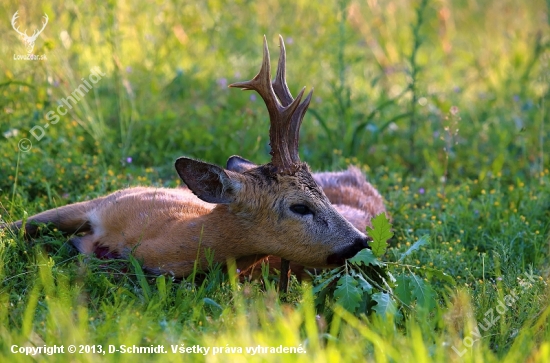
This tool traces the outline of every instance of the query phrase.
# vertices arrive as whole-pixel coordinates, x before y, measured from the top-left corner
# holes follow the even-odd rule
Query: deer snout
[[[327,265],[340,265],[344,264],[345,260],[354,256],[361,250],[365,248],[369,248],[368,241],[368,237],[360,237],[355,239],[353,243],[343,248],[339,251],[328,256],[327,261]]]

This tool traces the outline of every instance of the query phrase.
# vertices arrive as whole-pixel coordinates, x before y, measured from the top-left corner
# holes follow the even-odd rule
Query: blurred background
[[[268,162],[268,114],[259,95],[226,87],[231,83],[252,78],[260,68],[263,34],[268,38],[274,72],[278,51],[277,35],[284,36],[287,50],[287,81],[294,95],[304,86],[315,89],[312,103],[301,129],[300,157],[316,170],[336,170],[352,163],[359,165],[375,180],[391,171],[406,177],[424,177],[437,183],[460,183],[461,178],[482,179],[489,174],[511,179],[533,177],[548,168],[548,115],[550,68],[548,1],[474,0],[363,0],[313,2],[300,0],[232,1],[7,1],[0,2],[0,187],[2,195],[45,203],[44,195],[77,200],[82,193],[101,193],[130,184],[177,185],[172,161],[183,154],[221,165],[235,153],[259,163]],[[38,141],[28,131],[49,121],[46,116],[89,77],[94,66],[106,74],[59,122],[50,125]],[[36,40],[33,54],[47,56],[47,61],[14,60],[15,55],[26,55],[25,46],[10,21],[17,10],[17,26],[31,34],[49,16],[48,24]],[[24,153],[17,148],[21,138],[32,140],[32,148]]]

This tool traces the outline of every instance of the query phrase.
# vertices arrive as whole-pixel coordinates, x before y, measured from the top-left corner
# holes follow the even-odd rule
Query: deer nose
[[[354,245],[361,246],[358,251],[358,253],[361,249],[368,248],[370,249],[370,247],[368,243],[371,240],[367,237],[356,238]]]
[[[361,250],[365,248],[369,248],[368,241],[367,237],[361,237],[354,240],[353,244],[347,246],[341,250],[328,256],[327,261],[327,265],[342,265],[346,259],[350,258],[354,256]]]

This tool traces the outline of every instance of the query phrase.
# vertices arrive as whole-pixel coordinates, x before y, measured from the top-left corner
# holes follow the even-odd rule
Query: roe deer
[[[132,254],[143,263],[144,268],[155,273],[167,273],[182,277],[192,273],[196,259],[202,267],[206,267],[205,249],[211,249],[215,262],[225,263],[229,259],[236,259],[238,264],[251,263],[256,256],[274,255],[308,267],[327,267],[339,265],[368,245],[366,236],[338,213],[312,175],[307,164],[300,161],[298,153],[299,128],[312,96],[312,90],[302,103],[305,86],[294,100],[287,86],[285,78],[286,55],[283,41],[280,36],[280,55],[275,81],[271,82],[269,52],[264,36],[263,60],[260,72],[250,81],[236,83],[230,86],[258,92],[266,104],[270,119],[271,162],[239,172],[185,157],[177,159],[175,165],[176,171],[189,189],[174,189],[139,187],[120,190],[107,196],[54,209],[29,217],[24,227],[21,220],[14,223],[15,228],[23,228],[31,236],[37,233],[36,223],[50,223],[63,232],[76,235],[70,240],[81,253],[98,255],[110,258],[124,257]]]

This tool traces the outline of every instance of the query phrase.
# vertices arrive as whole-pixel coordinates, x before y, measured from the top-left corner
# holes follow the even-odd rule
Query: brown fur
[[[313,176],[318,185],[322,188],[324,192],[337,211],[361,231],[365,231],[366,226],[372,226],[370,220],[377,215],[386,211],[384,204],[383,199],[379,193],[365,178],[361,171],[356,166],[349,166],[346,171],[336,172],[328,172],[314,173]]]
[[[360,170],[354,166],[349,166],[347,170],[338,172],[320,172],[312,174],[313,178],[322,189],[330,201],[338,212],[360,231],[365,231],[366,226],[372,226],[371,219],[377,215],[386,211],[383,199],[379,193],[366,179]],[[245,261],[241,262],[240,266],[242,276],[257,278],[261,271],[261,263],[268,263],[271,269],[281,270],[281,257],[272,256],[260,256],[247,266]],[[290,267],[293,273],[300,279],[307,277],[304,266],[292,262]],[[240,162],[250,163],[247,167],[252,167],[255,165],[241,158]],[[240,164],[241,170],[247,169],[244,165]],[[237,165],[233,164],[232,167],[237,169]]]
[[[350,165],[347,170],[338,172],[321,172],[313,173],[312,177],[338,212],[354,225],[359,231],[365,231],[366,226],[371,226],[371,219],[375,216],[386,211],[383,199],[379,193],[366,179],[358,167]],[[227,169],[236,172],[242,173],[257,167],[257,165],[248,160],[238,156],[231,156],[227,162]]]

